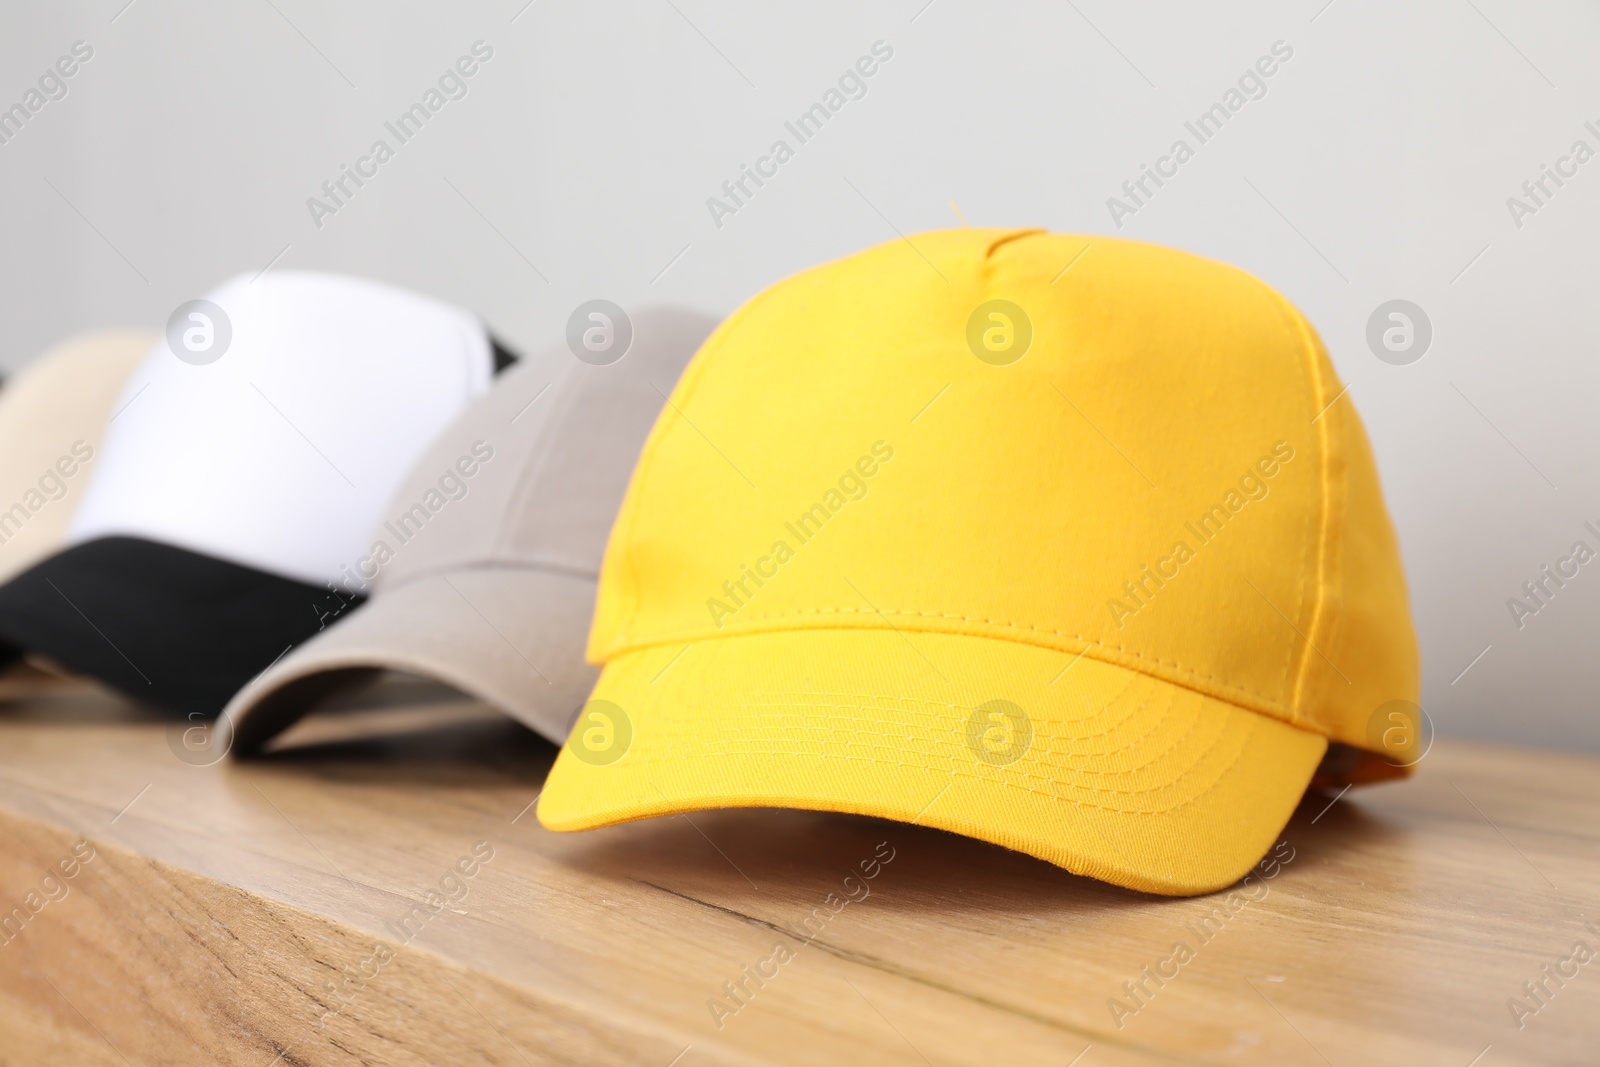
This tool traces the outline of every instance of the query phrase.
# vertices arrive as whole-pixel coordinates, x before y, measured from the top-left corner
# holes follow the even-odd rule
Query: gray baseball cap
[[[332,694],[389,669],[436,679],[491,704],[559,744],[599,674],[583,657],[606,540],[647,435],[683,369],[716,324],[714,319],[681,309],[647,309],[632,315],[630,332],[615,331],[626,351],[595,361],[592,348],[555,347],[520,361],[440,435],[390,502],[366,552],[330,589],[322,630],[247,684],[228,704],[220,729],[232,729],[232,751],[248,756]]]

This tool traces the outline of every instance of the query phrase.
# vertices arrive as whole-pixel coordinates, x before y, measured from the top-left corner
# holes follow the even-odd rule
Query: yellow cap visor
[[[788,630],[637,649],[612,659],[553,768],[537,814],[552,830],[582,830],[649,817],[726,807],[781,807],[856,813],[935,827],[1016,849],[1080,874],[1146,892],[1182,896],[1218,890],[1242,878],[1274,842],[1303,794],[1327,747],[1326,738],[1276,719],[1119,666],[1046,648],[975,636],[854,627]]]

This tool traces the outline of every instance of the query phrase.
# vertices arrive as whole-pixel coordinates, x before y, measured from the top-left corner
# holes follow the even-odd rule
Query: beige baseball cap
[[[0,393],[0,584],[64,547],[67,531],[97,458],[117,400],[132,372],[160,339],[157,333],[134,330],[107,330],[76,335],[52,347],[10,378]]]
[[[688,361],[717,322],[687,310],[647,309],[630,316],[614,305],[606,306],[569,330],[568,343],[524,358],[440,435],[391,500],[364,556],[345,575],[339,594],[367,602],[328,620],[324,629],[257,677],[228,703],[219,730],[232,730],[232,752],[250,755],[331,694],[390,669],[441,681],[503,710],[551,740],[561,741],[599,673],[583,659],[601,560],[610,529],[647,435]]]

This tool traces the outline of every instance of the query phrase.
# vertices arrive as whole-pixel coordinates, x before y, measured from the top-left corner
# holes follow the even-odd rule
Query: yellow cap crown
[[[729,319],[699,353],[648,444],[610,542],[589,653],[599,663],[631,648],[783,629],[852,627],[960,633],[1043,646],[1119,664],[1365,748],[1372,714],[1388,701],[1417,699],[1418,658],[1398,551],[1363,428],[1314,331],[1281,296],[1245,272],[1179,251],[1118,239],[962,228],[896,241],[802,273],[768,289]]]

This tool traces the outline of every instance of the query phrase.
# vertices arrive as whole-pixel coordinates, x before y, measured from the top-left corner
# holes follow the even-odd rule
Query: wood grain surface
[[[1600,907],[1600,760],[1439,741],[1413,781],[1305,799],[1265,870],[1235,891],[1187,901],[1149,897],[1087,880],[999,848],[921,827],[837,815],[757,810],[703,813],[570,836],[544,832],[530,810],[555,750],[491,710],[433,687],[394,678],[299,726],[269,758],[214,761],[177,727],[84,686],[39,675],[0,683],[0,1064],[668,1064],[1111,1065],[1129,1064],[1562,1065],[1600,1063],[1600,957]]]

